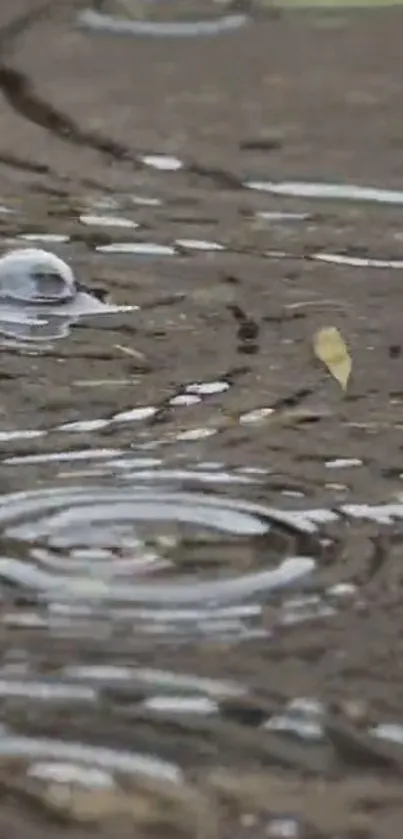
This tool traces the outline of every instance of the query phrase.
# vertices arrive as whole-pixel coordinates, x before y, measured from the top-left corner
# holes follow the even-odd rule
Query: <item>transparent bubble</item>
[[[51,303],[68,301],[74,299],[77,289],[75,278],[71,268],[61,259],[54,254],[41,249],[28,248],[12,250],[0,259],[0,297],[21,301],[25,303]]]

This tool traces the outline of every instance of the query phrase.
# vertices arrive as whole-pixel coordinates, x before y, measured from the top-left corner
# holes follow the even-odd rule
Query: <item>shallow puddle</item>
[[[326,168],[313,160],[304,180],[295,152],[305,154],[305,135],[298,121],[306,100],[285,116],[277,131],[282,101],[299,77],[289,79],[279,67],[282,32],[297,26],[265,3],[104,0],[72,12],[69,48],[98,46],[103,61],[110,44],[120,51],[144,50],[144,97],[157,74],[175,79],[181,51],[198,49],[207,65],[220,44],[234,44],[214,82],[189,81],[159,102],[158,124],[149,143],[140,120],[126,146],[98,136],[102,107],[96,117],[88,113],[93,132],[64,121],[19,81],[12,90],[38,130],[43,125],[78,156],[97,154],[95,179],[70,180],[63,172],[26,192],[26,202],[0,195],[0,783],[6,799],[29,813],[30,823],[41,827],[33,836],[138,836],[139,839],[385,838],[372,832],[372,821],[385,809],[384,792],[401,808],[401,544],[403,539],[401,345],[402,193],[391,174],[365,180],[357,159],[338,149]],[[222,97],[222,120],[226,120],[226,89],[255,62],[255,42],[244,52],[244,37],[260,40],[260,26],[266,20],[280,41],[258,60],[254,71],[265,90],[257,106],[250,89],[239,91],[241,120],[230,141],[233,150],[220,148],[220,117],[210,124],[202,109]],[[340,378],[316,362],[312,341],[319,328],[337,327],[351,353],[352,373],[345,391]],[[362,106],[369,109],[374,89],[393,90],[385,69],[385,78],[372,73]],[[191,155],[184,140],[201,113],[197,141]],[[307,88],[319,96],[322,83],[316,71]],[[313,23],[344,32],[342,20]],[[10,269],[8,249],[23,249]],[[55,63],[65,61],[63,36]],[[357,184],[348,177],[357,160]]]

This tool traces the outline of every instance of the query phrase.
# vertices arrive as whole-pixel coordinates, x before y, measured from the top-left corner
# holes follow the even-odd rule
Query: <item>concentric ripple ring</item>
[[[0,498],[0,525],[5,541],[19,541],[18,559],[4,555],[0,560],[0,577],[8,581],[31,588],[47,599],[79,599],[140,604],[170,605],[175,604],[186,605],[233,601],[276,591],[300,580],[313,571],[316,561],[310,556],[288,556],[272,568],[212,580],[175,576],[175,580],[139,582],[128,575],[120,581],[113,572],[113,560],[108,565],[107,573],[71,574],[54,573],[35,566],[35,551],[26,560],[21,560],[21,544],[32,546],[47,539],[57,546],[66,547],[66,534],[72,534],[71,539],[74,547],[80,544],[80,527],[85,537],[91,527],[96,533],[106,527],[115,528],[140,525],[145,523],[170,522],[188,526],[205,527],[218,534],[255,537],[269,533],[274,525],[283,526],[299,537],[312,533],[313,528],[308,521],[296,526],[292,516],[257,504],[203,494],[146,488],[114,490],[97,486],[87,488],[73,487],[66,490],[47,490],[15,493]]]

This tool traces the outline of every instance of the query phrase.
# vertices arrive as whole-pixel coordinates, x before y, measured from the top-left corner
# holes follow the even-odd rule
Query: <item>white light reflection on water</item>
[[[169,245],[165,245],[152,242],[119,242],[96,246],[95,250],[100,253],[107,254],[158,256],[172,256],[176,253],[175,248]]]
[[[85,745],[79,742],[66,742],[62,740],[22,736],[6,731],[0,733],[0,756],[35,760],[42,759],[73,762],[99,767],[104,769],[134,775],[138,774],[175,783],[182,783],[184,779],[183,774],[179,767],[164,760],[139,754],[96,746]]]
[[[292,818],[275,817],[270,819],[265,832],[268,839],[298,839],[298,837],[303,835],[300,830],[300,827],[297,820]]]
[[[26,430],[22,429],[18,430],[2,431],[0,433],[0,442],[6,442],[18,440],[33,439],[44,436],[48,433],[44,430]]]
[[[325,461],[325,467],[332,469],[340,469],[347,468],[358,467],[363,465],[363,460],[356,458],[336,458],[329,460]]]
[[[224,246],[218,242],[205,240],[185,239],[175,239],[175,245],[192,251],[213,252],[219,252],[225,250]]]
[[[124,627],[126,635],[138,637],[151,636],[163,644],[171,641],[185,643],[196,642],[206,638],[215,642],[238,642],[255,638],[268,638],[271,632],[261,625],[262,606],[255,604],[246,606],[242,604],[217,608],[212,605],[203,604],[198,608],[188,608],[180,605],[167,608],[153,605],[149,607],[108,606],[107,611],[104,605],[88,605],[85,601],[73,602],[59,602],[55,601],[47,606],[47,616],[41,624],[55,636],[80,638],[93,637],[106,623]],[[29,612],[29,619],[25,622],[19,620],[19,613],[11,612],[4,616],[3,623],[11,627],[26,626],[35,629],[39,627],[35,613]]]
[[[156,695],[144,700],[143,705],[145,709],[156,712],[176,714],[195,714],[204,716],[212,714],[218,714],[220,709],[218,703],[206,697],[194,696],[182,697],[184,696],[160,696]]]
[[[369,733],[377,738],[403,745],[403,725],[400,723],[380,723],[371,729]]]
[[[386,269],[397,269],[401,270],[403,267],[403,260],[399,259],[385,259],[366,257],[358,257],[352,255],[320,252],[312,254],[309,258],[313,260],[343,266],[371,268]]]
[[[139,227],[139,224],[127,218],[110,215],[82,214],[80,217],[80,222],[85,225],[89,226],[108,227],[131,228],[133,229]]]
[[[207,438],[213,436],[217,433],[218,429],[209,427],[202,427],[196,428],[187,429],[183,431],[179,432],[175,435],[175,440],[179,442],[193,442]]]
[[[38,761],[29,767],[27,773],[28,777],[50,782],[61,784],[73,784],[88,788],[109,789],[114,786],[114,780],[112,774],[92,766],[86,766],[84,767],[74,763],[57,761]]]
[[[144,206],[161,206],[163,202],[162,199],[150,196],[136,195],[131,196],[131,200],[135,205]]]
[[[97,691],[91,687],[60,683],[48,681],[41,681],[43,682],[23,680],[19,681],[0,679],[0,698],[15,697],[38,700],[44,702],[79,702],[92,703],[98,700],[98,696]]]
[[[30,455],[11,456],[3,459],[3,464],[16,465],[24,464],[28,465],[44,463],[101,460],[117,456],[124,453],[122,449],[103,449],[88,449],[68,451],[58,451],[34,454]]]
[[[222,380],[223,381],[218,380],[216,381],[193,383],[186,386],[186,392],[196,394],[201,396],[205,396],[219,394],[224,392],[228,390],[230,386],[229,382]]]
[[[29,308],[25,306],[6,302],[2,302],[0,306],[0,334],[7,339],[13,339],[18,342],[44,343],[59,339],[68,335],[72,325],[82,320],[97,318],[99,324],[107,315],[107,321],[110,315],[138,311],[138,306],[122,306],[101,302],[87,292],[78,291],[73,300],[62,304],[29,304]]]
[[[40,242],[50,244],[60,244],[69,242],[71,236],[64,234],[40,233],[29,233],[25,234],[19,234],[16,238],[24,241],[31,242]]]
[[[140,157],[140,158],[144,164],[152,168],[162,171],[177,171],[183,169],[184,163],[178,158],[170,155],[160,154],[148,154]]]
[[[179,394],[169,399],[169,404],[174,407],[186,407],[197,404],[201,403],[201,397],[195,394],[189,393],[182,393],[184,394]]]
[[[301,556],[286,559],[273,569],[220,580],[187,583],[180,581],[173,584],[142,583],[137,585],[121,584],[100,578],[82,577],[56,576],[28,565],[24,562],[10,558],[0,558],[0,576],[10,582],[28,587],[42,594],[45,600],[80,600],[89,601],[147,603],[156,605],[170,603],[181,605],[226,602],[280,590],[310,574],[315,566],[314,558]]]
[[[309,213],[288,212],[274,211],[258,211],[254,214],[256,218],[266,221],[275,222],[298,221],[305,221],[310,219],[311,217]]]
[[[59,477],[67,475],[72,477],[83,476],[93,476],[99,463],[103,474],[118,474],[121,480],[143,482],[152,484],[168,482],[184,483],[191,482],[215,485],[224,484],[243,484],[247,485],[260,483],[267,470],[240,467],[227,470],[223,464],[204,461],[187,462],[186,466],[167,461],[161,458],[137,457],[124,450],[106,449],[87,449],[67,451],[51,451],[42,453],[5,457],[1,463],[10,466],[44,464],[72,464],[72,469],[68,472],[58,473]],[[80,464],[88,461],[88,470],[75,469],[75,464]]]
[[[331,605],[324,600],[323,596],[315,595],[291,598],[284,600],[280,622],[282,626],[290,626],[308,621],[311,621],[319,618],[330,617],[336,614],[337,610]]]
[[[118,683],[126,682],[143,685],[149,689],[155,689],[178,692],[190,691],[205,694],[216,699],[241,696],[247,693],[247,689],[239,683],[202,677],[195,675],[178,673],[166,670],[118,665],[68,665],[63,668],[63,676],[70,680],[86,681],[92,683]]]
[[[305,740],[314,742],[322,739],[324,735],[323,723],[325,711],[324,705],[315,699],[301,697],[293,699],[289,702],[282,713],[274,715],[264,724],[264,728],[268,730],[293,734]]]
[[[372,187],[367,187],[351,184],[299,181],[264,181],[252,180],[245,182],[244,186],[253,190],[266,192],[277,195],[295,197],[325,199],[332,199],[361,202],[359,201],[399,205],[403,204],[403,190],[394,190]]]
[[[78,14],[78,24],[85,29],[96,32],[107,33],[115,35],[153,37],[185,37],[214,36],[229,32],[235,31],[249,23],[249,16],[241,13],[228,14],[216,19],[206,20],[157,21],[142,19],[131,19],[105,14],[92,9],[85,9]]]

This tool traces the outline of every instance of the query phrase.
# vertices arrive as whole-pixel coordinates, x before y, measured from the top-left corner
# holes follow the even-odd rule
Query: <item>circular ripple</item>
[[[86,488],[53,489],[3,496],[0,513],[3,546],[0,564],[0,577],[21,586],[27,586],[52,599],[86,599],[167,607],[177,604],[183,607],[235,601],[268,594],[303,578],[313,570],[315,563],[312,557],[313,527],[302,519],[296,523],[292,514],[216,495],[145,488],[111,489],[95,486]],[[144,574],[158,571],[158,576],[144,580]]]

